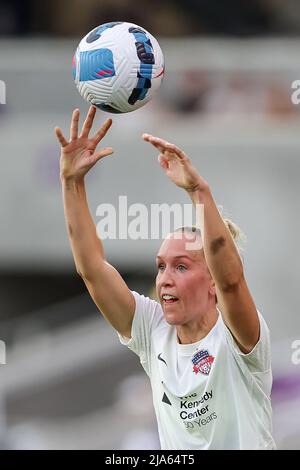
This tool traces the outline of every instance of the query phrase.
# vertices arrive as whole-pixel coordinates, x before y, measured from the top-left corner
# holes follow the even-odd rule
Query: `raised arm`
[[[229,230],[223,220],[216,205],[208,184],[197,171],[185,153],[176,146],[164,140],[152,136],[148,134],[143,134],[144,140],[151,143],[160,151],[159,160],[161,166],[165,171],[168,177],[178,186],[186,190],[194,204],[204,204],[204,252],[206,261],[212,277],[215,282],[217,296],[224,320],[237,342],[241,350],[246,353],[251,351],[259,339],[259,321],[257,311],[246,282],[242,263],[238,252]],[[200,210],[197,206],[195,211]]]
[[[107,119],[103,125],[93,137],[89,139],[89,135],[96,111],[96,107],[91,107],[85,121],[80,135],[78,137],[78,127],[80,114],[78,109],[73,112],[71,124],[69,142],[65,139],[60,128],[55,128],[56,135],[61,145],[60,172],[62,186],[65,216],[69,238],[77,271],[82,278],[91,296],[101,312],[113,327],[124,336],[131,337],[131,328],[135,305],[134,297],[117,270],[106,261],[102,241],[97,237],[96,228],[89,210],[86,195],[84,178],[86,174],[100,159],[113,153],[112,147],[105,147],[96,152],[96,147],[106,134],[112,123],[111,119]]]

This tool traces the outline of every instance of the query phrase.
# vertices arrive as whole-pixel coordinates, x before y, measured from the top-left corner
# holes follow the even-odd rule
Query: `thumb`
[[[101,159],[114,153],[114,151],[112,147],[106,147],[95,153],[94,152],[93,159],[95,163]]]
[[[165,158],[163,154],[160,154],[158,157],[158,161],[160,164],[160,165],[163,169],[167,169],[168,167],[168,162],[166,158]]]

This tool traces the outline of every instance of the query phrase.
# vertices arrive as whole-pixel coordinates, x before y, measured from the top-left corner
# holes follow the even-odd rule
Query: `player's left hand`
[[[143,138],[145,141],[150,143],[160,151],[158,158],[158,160],[161,166],[165,171],[168,177],[178,186],[189,192],[204,191],[208,189],[208,183],[205,181],[192,164],[190,160],[184,152],[174,144],[170,143],[163,139],[147,134],[143,134]]]

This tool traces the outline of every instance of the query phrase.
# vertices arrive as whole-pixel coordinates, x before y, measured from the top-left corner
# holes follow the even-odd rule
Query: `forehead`
[[[179,237],[175,236],[172,234],[163,241],[163,242],[158,252],[157,257],[164,258],[171,258],[186,257],[192,260],[198,260],[204,258],[202,241],[200,236],[187,237],[183,234]]]

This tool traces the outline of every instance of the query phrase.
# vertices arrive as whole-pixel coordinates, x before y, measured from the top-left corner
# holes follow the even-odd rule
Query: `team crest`
[[[201,350],[196,352],[192,358],[193,367],[193,371],[196,375],[200,372],[205,375],[209,375],[211,368],[211,366],[215,358],[211,355],[209,354],[208,350]]]

